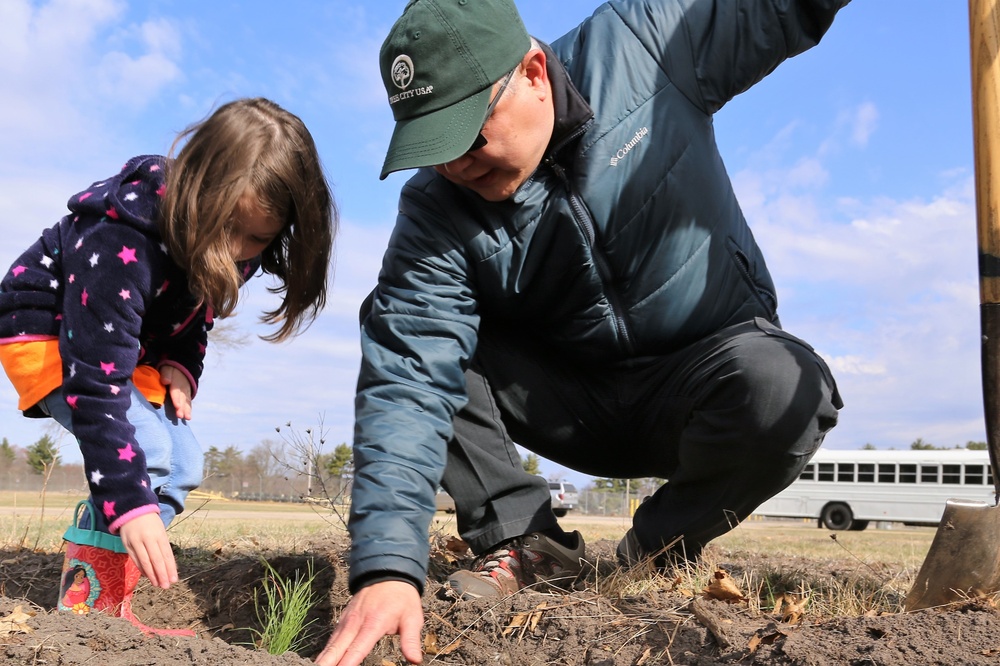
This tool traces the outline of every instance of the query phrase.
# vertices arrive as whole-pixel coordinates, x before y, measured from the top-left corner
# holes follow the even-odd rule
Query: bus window
[[[853,521],[833,521],[841,529],[860,529],[869,522],[893,522],[934,525],[939,523],[948,499],[961,497],[995,503],[995,492],[992,486],[990,458],[987,451],[965,450],[833,450],[819,449],[803,468],[800,478],[755,509],[755,515],[789,518],[808,518],[829,529],[836,529],[824,521],[831,516],[829,506],[849,507]]]
[[[968,464],[965,467],[965,474],[964,483],[967,485],[984,485],[984,465]]]

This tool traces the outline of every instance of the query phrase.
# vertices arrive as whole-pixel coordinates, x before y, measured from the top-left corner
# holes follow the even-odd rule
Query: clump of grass
[[[278,573],[270,563],[262,559],[266,572],[262,588],[254,591],[254,603],[258,620],[263,629],[252,630],[257,637],[255,644],[258,649],[276,655],[297,650],[308,642],[312,634],[306,630],[316,621],[306,619],[316,600],[313,585],[316,576],[310,559],[305,575],[297,569],[292,577],[285,577]]]

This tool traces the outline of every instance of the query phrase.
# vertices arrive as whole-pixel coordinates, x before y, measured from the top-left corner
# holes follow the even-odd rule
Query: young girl
[[[266,339],[281,342],[311,323],[325,303],[328,267],[338,217],[312,137],[300,119],[267,99],[242,99],[226,104],[179,136],[169,154],[184,143],[175,159],[151,155],[132,158],[117,175],[95,183],[68,201],[69,213],[20,256],[0,282],[0,361],[19,394],[19,408],[28,416],[54,418],[79,440],[98,529],[119,535],[131,558],[154,585],[165,588],[179,579],[165,528],[182,509],[188,493],[201,482],[203,455],[188,427],[213,318],[232,315],[243,283],[260,268],[277,278],[281,304],[260,318],[277,327]]]

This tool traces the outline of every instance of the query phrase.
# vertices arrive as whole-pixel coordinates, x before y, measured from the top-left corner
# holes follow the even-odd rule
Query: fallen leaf
[[[713,575],[713,581],[702,591],[707,598],[722,600],[731,603],[735,603],[741,601],[746,601],[746,598],[741,592],[729,574],[722,570],[716,570]]]
[[[458,554],[463,554],[469,550],[469,545],[462,539],[455,537],[450,537],[445,543],[446,550]]]
[[[782,622],[790,624],[797,624],[801,622],[808,601],[808,597],[804,596],[800,598],[786,593],[781,596],[785,601],[785,608],[782,614]]]
[[[425,636],[423,650],[426,654],[437,655],[438,653],[437,635],[433,632],[428,632]]]
[[[438,656],[444,656],[449,654],[457,649],[462,643],[461,639],[456,639],[446,646],[438,651]]]
[[[772,612],[776,615],[781,613],[785,599],[785,595],[783,594],[777,598],[774,605]]]
[[[24,612],[22,606],[19,605],[7,616],[0,618],[0,636],[8,637],[17,633],[31,633],[34,629],[27,625],[27,620],[36,615],[35,611]]]
[[[502,636],[506,637],[516,629],[522,627],[528,620],[530,616],[530,613],[519,613],[512,617]]]
[[[547,606],[547,602],[543,602],[532,611],[519,613],[512,617],[509,624],[503,632],[503,636],[508,636],[517,629],[521,629],[521,637],[527,631],[534,632]]]
[[[752,655],[761,645],[771,645],[779,639],[787,636],[782,632],[778,631],[767,634],[763,634],[759,631],[754,634],[748,642],[748,649]]]
[[[652,648],[648,646],[640,657],[636,662],[636,666],[643,666],[650,657]]]
[[[543,614],[544,609],[548,607],[546,602],[542,602],[531,615],[528,629],[533,633],[535,630]]]

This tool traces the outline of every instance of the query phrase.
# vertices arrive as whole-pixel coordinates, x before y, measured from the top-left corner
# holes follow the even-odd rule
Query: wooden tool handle
[[[1000,51],[1000,2],[996,0],[969,0],[973,122],[979,266],[983,391],[987,439],[998,503],[1000,503],[1000,179],[1000,68],[997,56]]]

